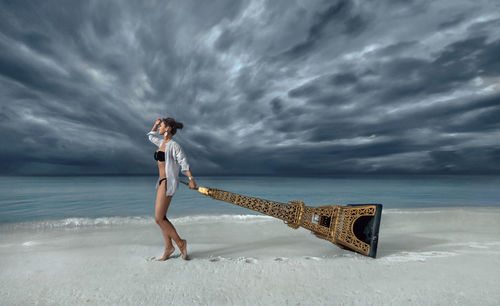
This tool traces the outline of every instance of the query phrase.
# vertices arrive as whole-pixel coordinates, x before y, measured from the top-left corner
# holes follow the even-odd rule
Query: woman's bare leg
[[[166,182],[162,182],[158,187],[155,207],[155,220],[158,225],[162,231],[166,245],[164,253],[162,257],[157,260],[162,261],[167,260],[171,254],[175,251],[172,241],[167,229],[163,224],[162,219],[166,219],[165,215],[169,205],[171,201],[167,201],[165,193],[165,188]],[[164,210],[163,215],[161,214]]]
[[[165,182],[160,185],[158,189],[157,195],[157,199],[155,209],[155,219],[156,223],[160,226],[165,240],[166,245],[165,252],[163,256],[160,260],[166,260],[173,253],[175,249],[172,243],[172,239],[174,240],[181,251],[185,260],[187,258],[186,245],[186,241],[180,238],[175,228],[172,224],[166,217],[167,212],[172,198],[172,196],[166,196],[165,191]]]
[[[167,225],[170,229],[171,226],[172,231],[174,234],[175,235],[171,237],[175,237],[175,236],[179,237],[179,240],[178,240],[174,238],[174,240],[179,248],[182,254],[183,259],[187,259],[187,243],[185,239],[180,239],[180,238],[175,228],[171,222],[166,218],[165,218]]]

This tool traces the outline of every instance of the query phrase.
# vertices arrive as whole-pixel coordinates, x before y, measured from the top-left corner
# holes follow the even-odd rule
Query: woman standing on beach
[[[158,163],[159,175],[159,179],[156,184],[157,194],[155,208],[155,220],[161,229],[165,240],[166,245],[163,257],[156,260],[163,261],[168,259],[175,249],[172,243],[172,238],[182,253],[182,258],[187,260],[187,244],[186,240],[180,238],[175,228],[166,216],[171,200],[178,188],[179,180],[178,176],[180,167],[183,174],[189,177],[189,189],[196,189],[196,184],[189,169],[189,165],[181,146],[171,138],[176,134],[177,129],[182,129],[184,125],[172,118],[165,118],[163,119],[157,119],[151,131],[147,133],[149,140],[160,148],[153,154]],[[159,126],[158,134],[164,137],[159,137],[156,132]]]

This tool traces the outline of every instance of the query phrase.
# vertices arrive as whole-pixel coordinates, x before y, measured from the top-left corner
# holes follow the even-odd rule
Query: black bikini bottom
[[[163,178],[159,180],[159,184],[157,185],[161,185],[162,181],[165,180],[166,182],[166,178]]]

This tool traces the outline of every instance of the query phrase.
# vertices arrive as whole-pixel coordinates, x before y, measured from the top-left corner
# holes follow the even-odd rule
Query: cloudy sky
[[[342,1],[293,0],[243,1],[230,0],[194,1],[98,1],[0,1],[0,174],[158,174],[153,152],[156,148],[146,137],[157,117],[174,117],[185,125],[173,138],[185,149],[194,176],[240,174],[317,175],[389,173],[454,174],[500,174],[500,1],[420,0]]]

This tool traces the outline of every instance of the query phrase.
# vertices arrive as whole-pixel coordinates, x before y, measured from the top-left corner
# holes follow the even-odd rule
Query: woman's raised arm
[[[157,132],[152,130],[146,134],[151,142],[155,144],[156,146],[160,147],[162,140],[163,139],[158,136]]]
[[[158,136],[157,132],[157,128],[161,121],[160,119],[157,119],[151,131],[146,134],[151,142],[155,144],[156,146],[160,147],[162,140],[162,138]]]

